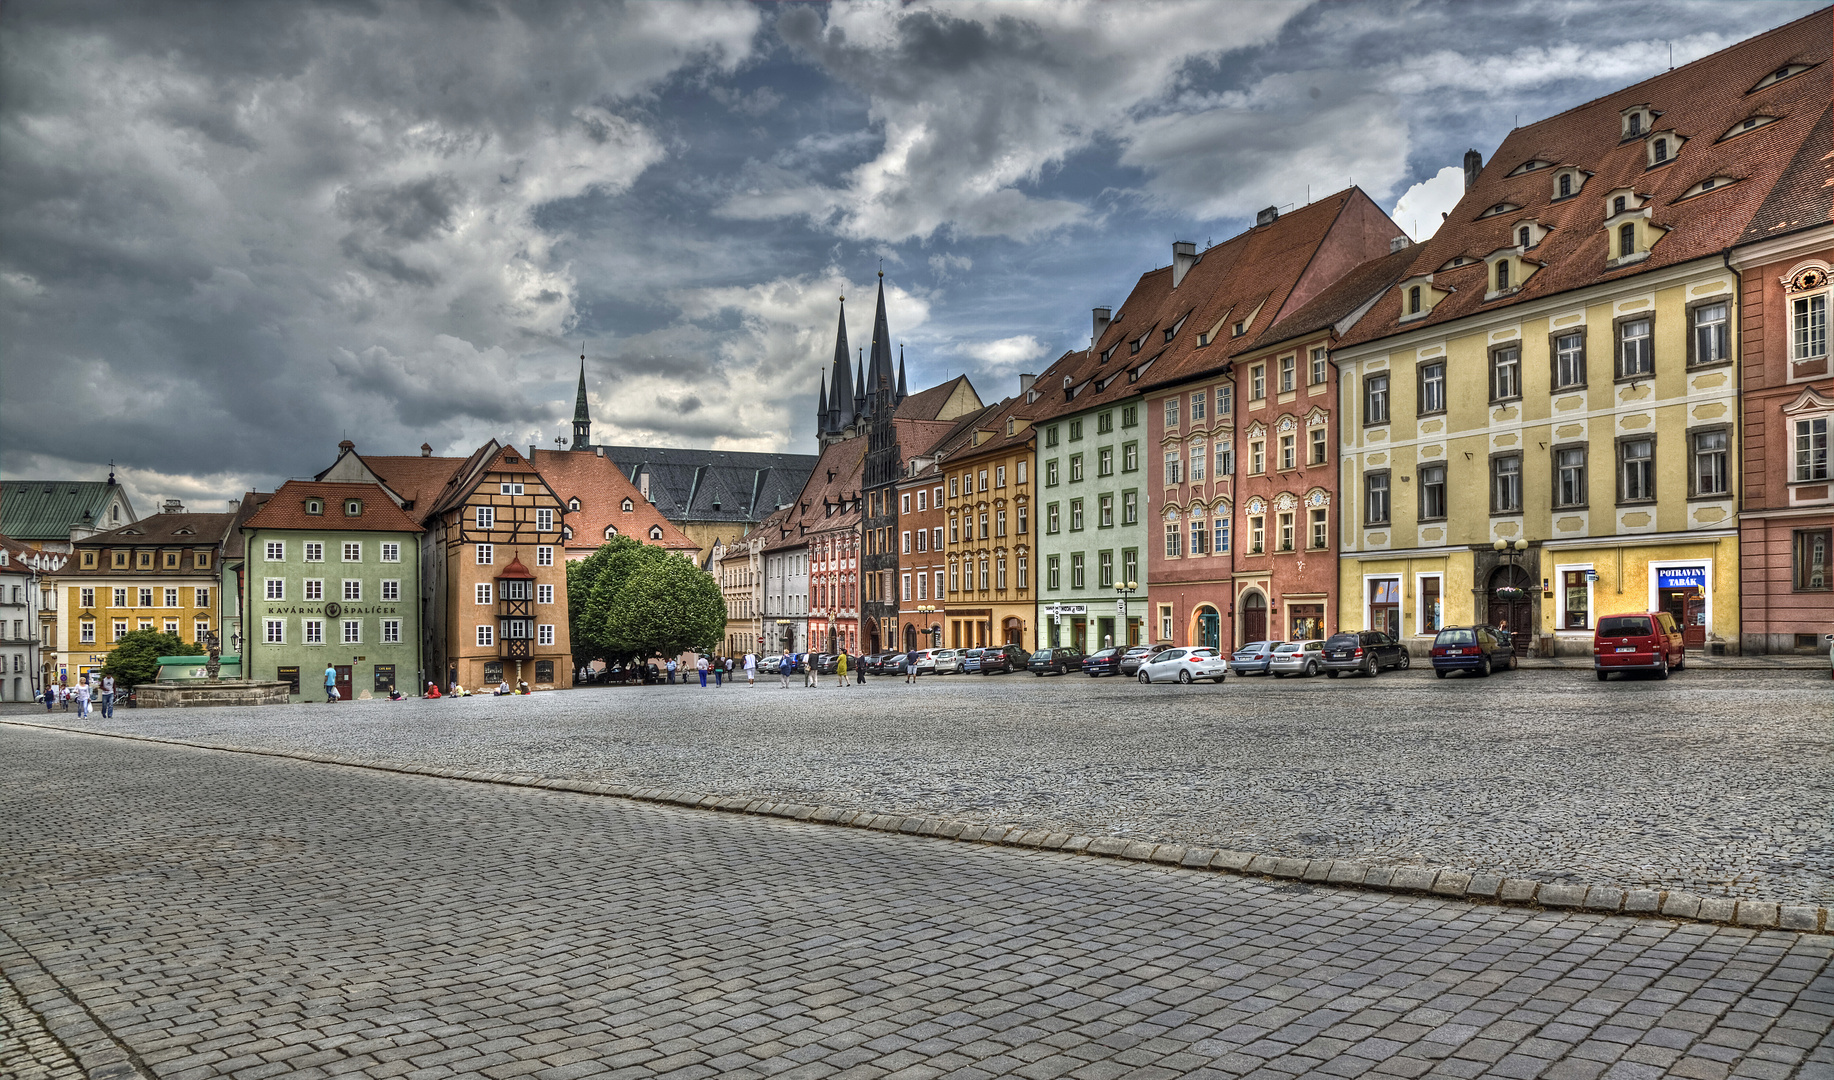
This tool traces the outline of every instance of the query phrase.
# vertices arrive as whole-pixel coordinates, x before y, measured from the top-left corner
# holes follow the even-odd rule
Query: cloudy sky
[[[1458,196],[1457,162],[1469,146],[1487,154],[1511,128],[1684,62],[1813,10],[1811,3],[1285,3],[542,4],[345,2],[117,4],[8,0],[0,27],[0,475],[100,478],[113,460],[143,514],[171,496],[196,509],[327,466],[344,436],[371,453],[464,453],[488,437],[549,444],[568,422],[583,344],[598,441],[810,452],[819,373],[832,354],[837,297],[847,295],[854,342],[866,342],[875,273],[883,266],[891,325],[919,386],[966,370],[989,401],[1088,336],[1090,307],[1119,303],[1139,274],[1166,263],[1172,241],[1221,242],[1268,205],[1288,206],[1357,183],[1421,237]]]

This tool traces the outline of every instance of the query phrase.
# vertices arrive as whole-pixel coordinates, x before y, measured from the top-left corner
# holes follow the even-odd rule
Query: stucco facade
[[[1032,471],[1034,432],[1023,409],[1025,398],[1017,398],[993,413],[958,452],[944,461],[948,583],[943,647],[960,648],[1013,643],[1034,651],[1039,645],[1034,597],[1032,534],[1035,505]]]
[[[1148,494],[1141,398],[1121,391],[1098,405],[1041,422],[1037,442],[1040,518],[1036,526],[1039,569],[1037,611],[1040,645],[1068,647],[1087,653],[1112,645],[1127,646],[1153,640],[1148,617],[1146,567]],[[1115,587],[1131,581],[1139,587],[1129,597]]]

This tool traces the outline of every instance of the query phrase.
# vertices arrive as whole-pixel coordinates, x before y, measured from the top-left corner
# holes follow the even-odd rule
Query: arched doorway
[[[1496,568],[1490,576],[1488,587],[1488,620],[1490,624],[1506,628],[1512,632],[1514,652],[1519,656],[1527,655],[1533,632],[1532,579],[1525,569],[1516,565],[1504,565]]]
[[[869,652],[876,655],[882,651],[879,631],[876,620],[870,624],[869,637],[870,647]]]
[[[1023,624],[1018,617],[1007,617],[1003,623],[1003,644],[1022,644]]]
[[[906,652],[917,649],[917,630],[913,624],[905,623],[903,633]]]
[[[1198,606],[1194,612],[1194,644],[1201,646],[1215,648],[1220,647],[1220,615],[1214,607],[1204,604]]]
[[[1241,603],[1243,644],[1267,639],[1267,630],[1268,610],[1265,596],[1257,590],[1250,590],[1243,595]]]

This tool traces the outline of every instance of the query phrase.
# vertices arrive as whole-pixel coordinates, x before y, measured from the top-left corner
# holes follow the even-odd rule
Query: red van
[[[1598,620],[1594,641],[1594,662],[1597,679],[1603,682],[1611,671],[1652,670],[1658,678],[1666,679],[1671,670],[1681,671],[1685,666],[1685,648],[1683,633],[1668,611],[1654,611],[1603,616]]]

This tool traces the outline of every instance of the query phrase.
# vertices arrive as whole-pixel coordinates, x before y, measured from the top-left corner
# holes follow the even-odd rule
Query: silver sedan
[[[1312,676],[1322,669],[1322,651],[1324,642],[1319,640],[1280,643],[1274,650],[1268,664],[1269,674],[1283,678],[1289,675]]]
[[[1214,647],[1178,647],[1161,651],[1142,664],[1137,677],[1143,683],[1175,681],[1188,684],[1198,679],[1212,679],[1220,685],[1227,675],[1227,659]]]

